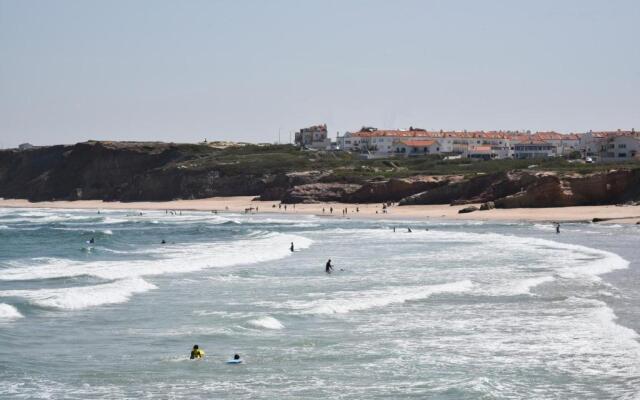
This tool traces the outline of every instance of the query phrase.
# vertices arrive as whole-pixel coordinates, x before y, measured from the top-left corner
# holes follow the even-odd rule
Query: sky
[[[289,141],[290,133],[302,127],[326,122],[330,133],[358,130],[363,125],[389,129],[415,127],[438,130],[552,130],[567,132],[640,128],[640,0],[539,0],[416,0],[228,1],[0,0],[0,149],[28,142],[38,145],[80,142],[87,140],[155,140],[179,142],[222,140],[262,142]]]

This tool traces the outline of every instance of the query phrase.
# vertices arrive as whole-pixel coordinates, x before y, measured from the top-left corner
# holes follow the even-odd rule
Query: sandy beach
[[[369,218],[414,219],[437,218],[465,220],[502,220],[525,221],[579,221],[590,222],[594,218],[603,219],[602,223],[624,223],[635,224],[640,222],[640,206],[592,206],[543,208],[498,209],[461,214],[457,212],[466,206],[432,205],[404,206],[394,206],[387,209],[387,213],[383,213],[382,204],[358,204],[328,203],[285,205],[275,201],[254,201],[252,196],[241,196],[237,197],[220,197],[191,200],[178,200],[162,202],[106,202],[95,200],[32,202],[22,199],[0,199],[0,207],[23,208],[90,209],[102,210],[117,209],[148,210],[175,210],[231,212],[239,212],[293,214],[310,214],[335,218]],[[343,208],[348,210],[346,215],[342,213]]]

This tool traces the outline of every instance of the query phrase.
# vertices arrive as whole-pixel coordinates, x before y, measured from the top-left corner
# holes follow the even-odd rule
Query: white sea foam
[[[9,226],[5,225],[0,225],[0,229],[10,229]]]
[[[108,304],[121,303],[128,301],[131,296],[136,293],[142,293],[157,287],[141,278],[131,278],[116,281],[109,283],[96,285],[65,288],[28,290],[14,290],[0,291],[0,296],[7,297],[20,297],[28,299],[31,303],[40,307],[69,310],[76,310],[96,306]]]
[[[614,253],[581,245],[570,244],[544,239],[492,233],[477,233],[439,230],[421,231],[416,229],[411,235],[412,240],[430,242],[482,244],[483,248],[489,249],[495,257],[501,253],[516,254],[522,251],[534,251],[538,249],[549,252],[550,250],[556,252],[546,261],[546,265],[558,272],[559,276],[574,277],[578,276],[596,278],[600,275],[619,269],[623,269],[629,267],[629,262],[618,255]],[[338,240],[342,240],[342,234],[349,234],[363,239],[368,238],[374,238],[383,239],[386,243],[393,242],[403,243],[407,241],[407,234],[392,234],[387,230],[361,229],[348,230],[340,228],[325,231],[325,235],[330,236],[334,232]]]
[[[107,230],[103,230],[102,233],[108,235],[113,235],[113,231],[110,229],[105,229]]]
[[[4,321],[17,319],[19,318],[23,318],[23,316],[14,306],[4,303],[0,303],[0,322]]]
[[[14,267],[0,270],[0,280],[23,280],[46,279],[89,275],[110,280],[152,275],[193,272],[207,268],[226,267],[270,261],[290,256],[289,243],[293,241],[298,249],[308,248],[313,241],[300,235],[255,232],[247,238],[231,242],[203,243],[183,245],[164,246],[158,251],[162,258],[151,260],[106,261],[85,262],[54,258],[38,259],[38,265],[33,265],[34,259],[11,263]]]
[[[512,281],[503,286],[492,287],[488,289],[489,294],[494,295],[512,295],[527,295],[531,294],[531,289],[544,283],[551,282],[556,279],[552,276],[542,276],[523,279]]]
[[[280,330],[284,328],[284,325],[280,321],[273,317],[269,316],[259,318],[248,321],[248,325],[249,324],[255,327],[273,330]]]
[[[343,292],[337,293],[336,298],[307,301],[292,301],[284,304],[290,308],[299,310],[305,314],[341,314],[374,308],[383,307],[391,304],[424,299],[438,293],[453,293],[469,291],[473,286],[472,282],[468,280],[442,284],[408,287],[407,286],[372,290],[359,292]]]

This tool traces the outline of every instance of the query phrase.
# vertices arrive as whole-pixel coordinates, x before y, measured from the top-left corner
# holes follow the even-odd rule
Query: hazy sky
[[[384,128],[421,127],[431,129],[518,129],[576,131],[640,127],[640,0],[560,1],[471,0],[413,1],[208,1],[62,1],[0,0],[0,147],[10,147],[26,141],[35,144],[70,143],[92,139],[191,141],[206,139],[275,141],[281,129],[283,141],[288,141],[289,133],[303,126],[326,122],[331,133],[357,129],[364,124]]]

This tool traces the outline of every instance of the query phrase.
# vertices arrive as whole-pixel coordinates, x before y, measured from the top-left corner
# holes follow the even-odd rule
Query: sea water
[[[402,398],[465,399],[637,399],[640,395],[640,264],[640,228],[632,225],[563,224],[559,235],[550,224],[436,221],[352,220],[334,216],[213,214],[204,212],[185,212],[175,215],[158,212],[21,209],[0,209],[0,398],[119,398],[314,399],[337,398],[379,399]],[[196,343],[207,353],[203,360],[189,361],[190,349]],[[237,352],[246,361],[239,366],[224,363]],[[335,272],[328,276],[323,269],[330,257]]]

